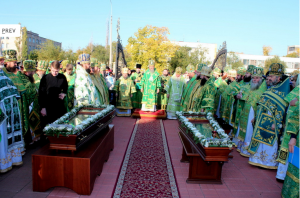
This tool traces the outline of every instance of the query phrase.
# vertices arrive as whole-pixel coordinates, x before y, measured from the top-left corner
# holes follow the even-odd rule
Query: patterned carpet
[[[114,198],[123,197],[173,197],[179,197],[178,191],[169,154],[163,123],[161,120],[145,119],[139,119],[136,124],[128,146],[120,172],[114,193]]]

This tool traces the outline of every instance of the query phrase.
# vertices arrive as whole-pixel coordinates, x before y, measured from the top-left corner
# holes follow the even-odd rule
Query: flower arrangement
[[[74,108],[69,112],[65,114],[54,122],[46,126],[43,131],[44,131],[46,135],[50,135],[54,136],[56,134],[58,137],[60,134],[65,136],[77,134],[83,131],[85,128],[94,123],[101,118],[108,114],[116,108],[112,105],[81,105],[79,106]],[[91,117],[86,119],[79,124],[75,126],[67,124],[66,123],[73,117],[77,114],[77,112],[81,110],[83,108],[104,108],[103,110],[96,114],[91,116]]]
[[[232,144],[233,144],[229,137],[225,132],[219,125],[217,121],[214,118],[211,112],[206,113],[204,112],[191,112],[193,111],[186,112],[182,112],[176,111],[176,115],[178,119],[182,124],[182,125],[188,129],[187,133],[189,132],[193,134],[194,139],[195,143],[200,143],[205,147],[227,147],[232,148]],[[219,136],[219,138],[208,138],[203,135],[184,115],[186,114],[191,115],[201,115],[206,116],[206,118],[217,133]]]

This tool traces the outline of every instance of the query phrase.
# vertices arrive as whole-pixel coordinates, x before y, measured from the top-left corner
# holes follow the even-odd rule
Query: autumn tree
[[[232,69],[236,69],[240,67],[243,67],[244,66],[243,62],[239,59],[239,56],[234,52],[232,51],[227,54],[226,65],[230,66]]]
[[[271,51],[272,51],[272,47],[270,46],[265,46],[264,44],[263,49],[263,55],[265,56],[269,56]]]
[[[269,58],[265,60],[264,71],[264,73],[268,72],[269,70],[270,65],[273,63],[281,63],[284,67],[284,69],[288,67],[287,66],[285,62],[281,60],[279,56],[275,55],[273,58]]]
[[[149,59],[155,60],[156,64],[156,68],[160,73],[167,66],[167,62],[168,58],[173,58],[178,47],[170,42],[167,36],[169,35],[169,31],[167,27],[159,27],[148,25],[143,28],[139,28],[137,32],[133,36],[128,39],[128,44],[126,47],[127,52],[130,54],[131,60],[127,63],[130,68],[134,67],[136,63],[142,64],[142,68],[147,68]]]

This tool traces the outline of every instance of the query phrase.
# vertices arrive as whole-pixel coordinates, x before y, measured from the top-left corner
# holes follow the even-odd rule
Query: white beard
[[[258,83],[253,83],[252,80],[251,80],[250,84],[252,92],[253,90],[257,90],[260,86],[262,83],[262,79],[260,79]]]

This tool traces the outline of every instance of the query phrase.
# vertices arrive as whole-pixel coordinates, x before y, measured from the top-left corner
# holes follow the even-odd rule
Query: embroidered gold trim
[[[294,175],[287,171],[286,174],[286,175],[290,177],[294,182],[299,183],[299,178],[295,177]]]
[[[256,163],[249,161],[247,162],[251,165],[258,166],[263,168],[272,169],[276,169],[279,167],[275,166],[268,166],[257,163]]]

